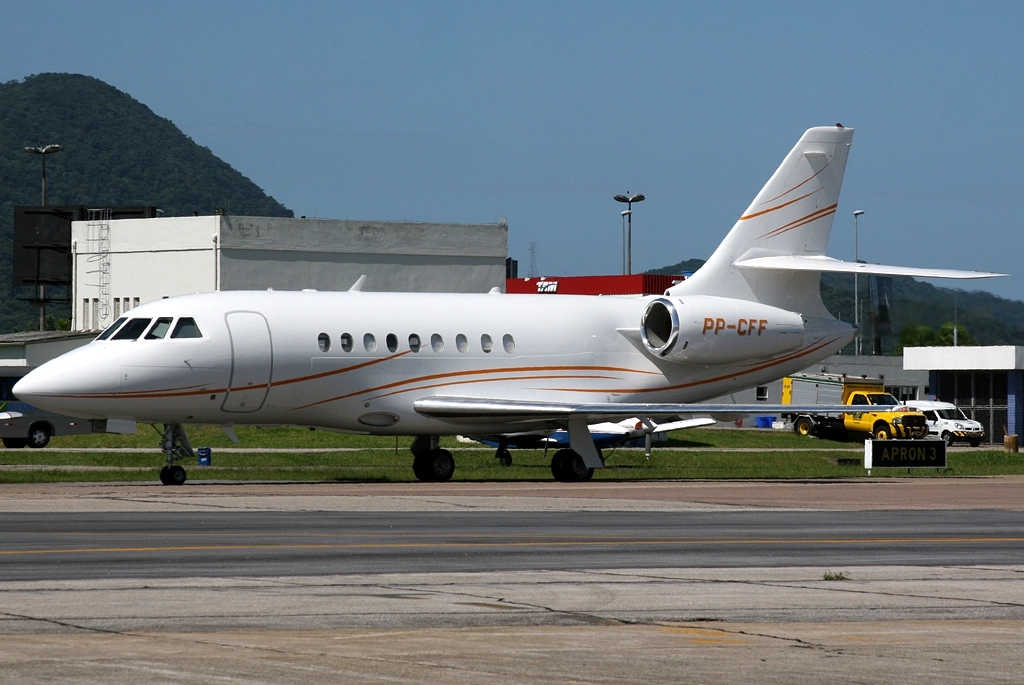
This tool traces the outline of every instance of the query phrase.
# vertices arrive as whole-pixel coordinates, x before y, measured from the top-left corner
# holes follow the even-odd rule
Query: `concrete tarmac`
[[[887,563],[735,568],[583,568],[397,573],[381,567],[372,573],[197,576],[180,570],[151,578],[0,579],[0,683],[294,683],[298,682],[513,683],[695,682],[848,683],[1021,682],[1024,663],[1024,564],[983,565],[962,560],[952,564],[898,566]],[[180,488],[142,485],[0,485],[1,513],[66,517],[120,514],[126,531],[133,527],[133,514],[225,512],[384,512],[632,512],[678,512],[699,519],[700,513],[890,511],[944,512],[970,520],[975,511],[1020,512],[1024,478],[879,480],[875,481],[773,482],[526,484],[280,485],[188,484]],[[0,552],[24,548],[5,532]],[[1024,548],[1001,531],[1011,553]],[[763,518],[761,534],[772,533],[771,516]]]

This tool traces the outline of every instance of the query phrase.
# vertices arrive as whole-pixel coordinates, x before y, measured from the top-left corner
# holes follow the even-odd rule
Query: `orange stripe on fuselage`
[[[588,366],[543,366],[539,367],[506,367],[495,369],[478,369],[422,376],[355,391],[342,395],[322,400],[295,408],[302,409],[333,401],[351,398],[358,395],[436,380],[449,379],[477,375],[489,375],[501,373],[514,373],[518,374],[546,372],[587,371],[595,372],[599,371],[646,374],[660,376],[660,373],[649,371],[618,367]],[[564,374],[547,378],[600,378],[603,376],[573,376]],[[390,393],[389,395],[424,388],[417,386]],[[510,377],[519,380],[529,380],[535,378],[546,378],[543,376],[531,376],[525,377]],[[499,379],[481,378],[470,382],[488,382]],[[450,383],[440,383],[426,387],[442,387]],[[464,382],[457,382],[450,385],[464,384]]]
[[[172,389],[77,395],[53,395],[53,397],[76,399],[136,399],[182,397],[224,393],[230,391],[249,391],[318,379],[356,370],[398,358],[411,353],[411,351],[405,351],[391,356],[372,360],[335,370],[278,381],[238,388],[220,388],[183,392]]]
[[[794,353],[749,369],[735,372],[711,378],[673,385],[655,388],[621,389],[588,389],[566,388],[544,388],[544,390],[556,392],[611,393],[626,393],[637,394],[668,391],[684,389],[721,381],[746,375],[767,369],[799,358],[815,352],[835,342],[840,338],[835,338],[809,347]]]

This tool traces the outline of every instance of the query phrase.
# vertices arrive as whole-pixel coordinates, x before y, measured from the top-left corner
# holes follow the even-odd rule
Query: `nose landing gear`
[[[187,475],[185,469],[174,462],[184,459],[195,459],[195,454],[192,449],[185,432],[181,424],[164,424],[162,431],[154,424],[154,428],[161,436],[161,448],[167,460],[167,465],[162,468],[160,474],[160,480],[165,485],[182,485],[187,481]]]

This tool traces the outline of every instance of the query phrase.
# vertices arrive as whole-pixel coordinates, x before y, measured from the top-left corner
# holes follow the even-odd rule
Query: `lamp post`
[[[44,146],[42,145],[35,147],[30,146],[23,149],[28,153],[33,154],[40,155],[42,159],[42,205],[46,207],[46,155],[52,154],[62,151],[63,147],[57,144],[49,144]]]
[[[855,354],[859,356],[861,345],[861,336],[859,328],[859,304],[858,275],[855,271],[855,296],[854,300],[855,318],[855,326],[857,326],[857,334],[855,346]],[[855,221],[855,263],[859,263],[859,229],[858,222],[859,216],[865,214],[864,210],[855,210],[853,214]]]
[[[34,147],[30,146],[24,148],[25,152],[31,154],[40,155],[42,162],[42,195],[41,202],[42,206],[46,206],[46,156],[52,154],[62,151],[63,147],[57,144],[49,144],[45,146],[41,145]],[[46,303],[46,292],[45,285],[40,284],[37,280],[36,286],[40,304],[40,331],[45,331]],[[37,279],[39,276],[38,269],[39,249],[37,246]]]
[[[635,202],[640,202],[644,200],[645,196],[639,193],[635,194],[630,194],[628,190],[625,195],[615,195],[614,200],[627,204],[627,210],[621,213],[625,217],[628,223],[628,232],[626,240],[626,252],[624,260],[627,274],[631,274],[631,204]]]

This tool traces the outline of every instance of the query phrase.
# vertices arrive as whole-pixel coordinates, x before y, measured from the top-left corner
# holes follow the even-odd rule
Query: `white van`
[[[948,445],[952,445],[956,442],[967,442],[973,447],[978,447],[986,435],[981,423],[967,418],[961,410],[952,403],[932,401],[909,400],[904,404],[909,408],[924,414],[928,425],[930,435],[942,438]]]

